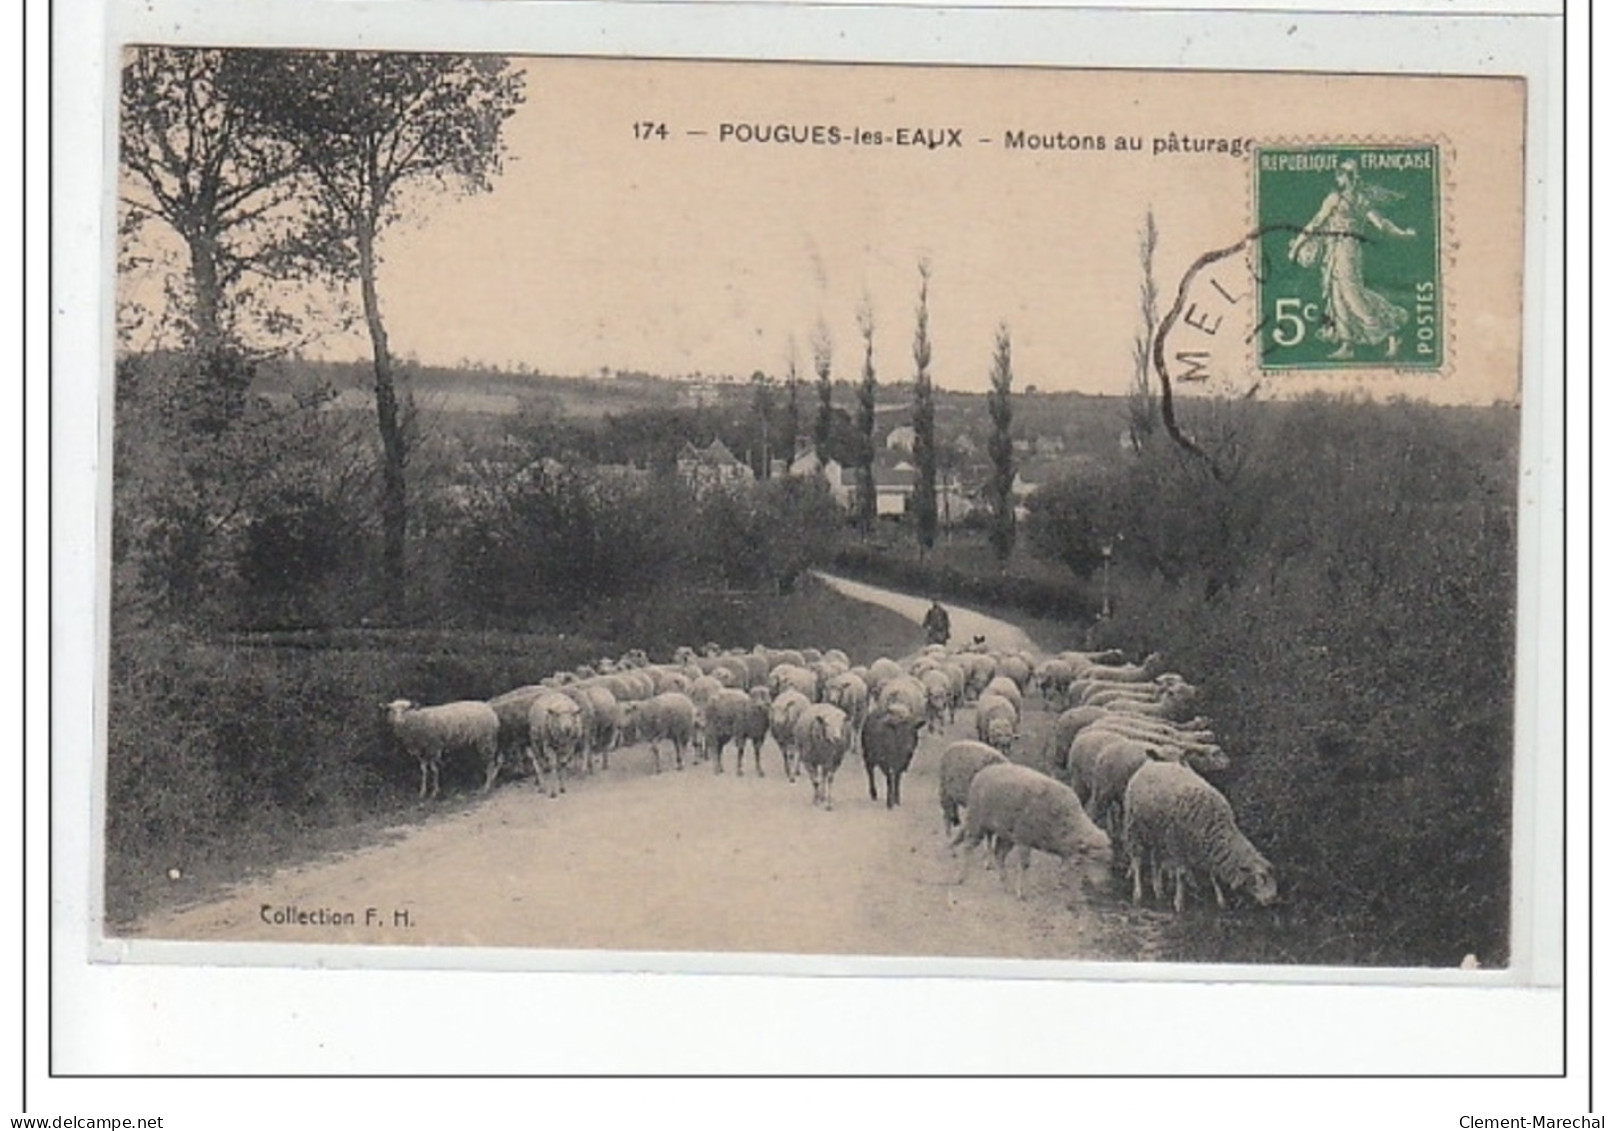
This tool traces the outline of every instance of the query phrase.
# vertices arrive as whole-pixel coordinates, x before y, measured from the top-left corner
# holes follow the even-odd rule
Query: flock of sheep
[[[1201,773],[1230,765],[1204,720],[1192,716],[1198,691],[1153,655],[1134,665],[1117,652],[1065,652],[1036,664],[1026,652],[994,653],[979,644],[960,650],[933,644],[903,663],[886,658],[856,668],[840,650],[754,648],[750,652],[680,648],[669,663],[653,663],[639,650],[494,697],[425,707],[400,699],[383,707],[391,732],[420,766],[422,799],[438,795],[440,764],[449,752],[472,751],[482,760],[485,792],[504,768],[526,762],[551,798],[565,792],[567,776],[607,768],[610,752],[633,741],[649,744],[654,772],[662,772],[662,748],[670,746],[675,766],[704,759],[723,774],[726,748],[734,744],[734,772],[743,776],[748,741],[756,776],[763,777],[762,745],[772,737],[788,780],[805,771],[813,784],[813,804],[831,809],[834,776],[849,754],[862,757],[871,800],[878,800],[877,770],[886,782],[885,805],[895,807],[924,730],[935,734],[973,704],[976,739],[952,742],[939,755],[939,796],[945,827],[967,852],[986,840],[1002,877],[1010,850],[1019,849],[1016,892],[1020,896],[1033,849],[1073,862],[1094,859],[1125,862],[1135,904],[1142,900],[1146,873],[1156,901],[1164,901],[1163,879],[1173,882],[1173,908],[1183,910],[1186,890],[1206,876],[1221,907],[1230,888],[1265,906],[1278,899],[1273,867],[1237,828],[1230,803]],[[1060,712],[1043,753],[1049,774],[1011,761],[1028,695]]]

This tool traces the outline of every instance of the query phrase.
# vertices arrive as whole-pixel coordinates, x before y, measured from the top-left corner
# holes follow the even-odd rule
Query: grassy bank
[[[110,922],[123,923],[168,902],[197,898],[215,885],[315,854],[368,842],[398,823],[419,820],[430,811],[415,805],[416,766],[393,751],[380,724],[377,706],[398,696],[429,702],[488,697],[563,669],[639,646],[662,660],[679,644],[841,647],[858,662],[913,650],[916,626],[893,613],[849,600],[809,582],[786,596],[687,589],[584,612],[548,632],[347,629],[201,636],[174,630],[124,634],[114,641],[109,725],[106,905]],[[450,761],[443,770],[445,805],[465,805],[481,778],[469,762]]]

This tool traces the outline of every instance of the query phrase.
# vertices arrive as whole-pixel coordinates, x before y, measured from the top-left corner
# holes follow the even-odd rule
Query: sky
[[[821,321],[829,336],[834,376],[855,379],[863,358],[855,311],[867,299],[875,322],[875,365],[881,380],[910,379],[920,261],[929,262],[932,377],[945,388],[985,391],[999,322],[1011,329],[1017,387],[1122,394],[1133,377],[1132,344],[1141,326],[1139,236],[1151,211],[1160,232],[1154,267],[1163,310],[1195,257],[1241,238],[1254,217],[1251,157],[1228,141],[1269,143],[1434,141],[1442,147],[1444,285],[1450,361],[1443,375],[1395,376],[1383,370],[1266,379],[1268,394],[1357,387],[1450,402],[1517,398],[1520,343],[1523,85],[1514,80],[553,59],[522,60],[527,100],[506,125],[507,166],[487,195],[425,198],[383,238],[379,290],[394,352],[430,364],[483,363],[563,374],[619,369],[675,374],[782,375],[793,353],[800,373],[812,375],[812,339]],[[1258,376],[1237,328],[1252,324],[1248,277],[1221,280],[1240,299],[1221,344],[1220,382],[1243,388]],[[365,356],[368,340],[352,330],[327,334],[310,352],[333,359]],[[1011,148],[1006,136],[1024,130],[1056,148]],[[1105,140],[1105,150],[1061,148],[1058,135]],[[802,143],[740,139],[783,126]],[[1223,141],[1223,152],[1184,152],[1183,139]],[[939,147],[895,144],[913,135],[941,140]],[[852,144],[852,133],[879,133],[882,144]],[[1142,150],[1117,151],[1117,137],[1138,138]]]

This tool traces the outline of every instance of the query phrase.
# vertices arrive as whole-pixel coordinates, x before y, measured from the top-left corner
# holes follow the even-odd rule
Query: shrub
[[[1324,936],[1352,943],[1303,957],[1319,961],[1453,964],[1470,951],[1492,966],[1507,961],[1514,633],[1513,413],[1313,400],[1287,407],[1252,450],[1246,475],[1229,495],[1258,490],[1265,501],[1253,536],[1233,563],[1205,562],[1178,578],[1130,569],[1114,619],[1097,627],[1097,643],[1139,655],[1157,649],[1203,687],[1204,704],[1234,762],[1223,783],[1246,832],[1276,863],[1294,913]],[[1226,582],[1213,590],[1203,582],[1220,569]]]

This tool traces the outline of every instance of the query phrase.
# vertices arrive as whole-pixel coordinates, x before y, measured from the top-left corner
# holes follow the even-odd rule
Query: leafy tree
[[[1033,549],[1041,556],[1064,564],[1078,579],[1087,580],[1104,560],[1103,548],[1112,532],[1106,491],[1101,484],[1076,477],[1065,477],[1045,484],[1028,499],[1027,534]]]
[[[465,193],[487,192],[502,166],[502,127],[523,100],[523,78],[503,57],[400,53],[246,51],[229,54],[229,88],[251,111],[254,121],[292,149],[313,186],[304,203],[311,213],[306,235],[294,249],[296,261],[309,269],[359,284],[364,320],[371,341],[377,418],[383,449],[382,515],[384,564],[392,603],[402,601],[408,509],[405,474],[410,444],[377,289],[378,239],[387,227],[411,213],[417,187],[453,188]]]
[[[876,372],[873,363],[873,345],[874,323],[872,308],[867,296],[857,310],[858,325],[864,344],[864,358],[862,376],[858,390],[857,434],[857,487],[856,510],[859,527],[866,536],[872,529],[876,515],[876,495],[873,471],[875,414],[877,390]]]
[[[295,151],[253,120],[222,79],[232,53],[222,50],[140,46],[127,51],[120,84],[119,159],[125,176],[120,196],[124,268],[140,254],[132,249],[146,223],[155,220],[170,227],[184,243],[189,260],[184,342],[199,358],[198,380],[188,385],[179,408],[199,431],[215,436],[241,417],[252,372],[243,344],[245,316],[254,306],[255,284],[270,276],[279,246],[292,235],[295,222],[288,207],[297,168]],[[273,331],[287,329],[285,316],[265,315],[264,324]]]
[[[931,347],[928,331],[928,292],[931,269],[929,261],[922,259],[919,265],[920,289],[913,349],[916,368],[912,422],[915,432],[914,451],[916,481],[911,498],[911,508],[916,520],[916,530],[922,554],[934,547],[937,530],[937,457],[934,395],[930,373]]]
[[[1001,322],[997,331],[988,406],[993,429],[988,441],[988,451],[992,466],[988,487],[992,510],[991,543],[1000,564],[1006,563],[1013,549],[1016,537],[1016,520],[1012,487],[1016,473],[1011,428],[1012,414],[1011,389],[1013,378],[1011,363],[1011,340],[1008,325]]]

